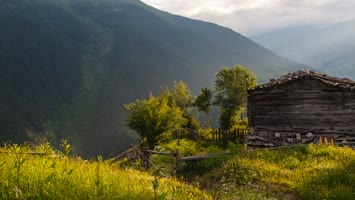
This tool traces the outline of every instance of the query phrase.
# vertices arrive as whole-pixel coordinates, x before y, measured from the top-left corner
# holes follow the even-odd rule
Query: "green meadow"
[[[139,162],[104,160],[100,156],[94,160],[87,160],[70,155],[71,145],[65,142],[61,146],[61,151],[53,150],[47,142],[35,147],[12,145],[5,145],[0,150],[0,199],[313,199],[340,199],[349,200],[355,198],[355,152],[352,148],[321,145],[313,145],[294,147],[287,147],[271,150],[257,150],[249,149],[244,146],[230,143],[226,149],[216,145],[182,139],[159,145],[158,150],[168,152],[174,149],[178,148],[182,156],[194,155],[225,151],[230,154],[204,160],[197,163],[181,163],[181,169],[174,176],[170,176],[170,158],[158,155],[153,155],[150,160],[168,177],[162,177],[152,166],[148,171],[139,166]]]
[[[181,199],[212,199],[207,193],[180,181],[175,178],[165,178],[132,169],[119,167],[119,165],[108,160],[104,160],[100,157],[95,161],[82,160],[80,157],[72,158],[68,155],[70,148],[69,144],[64,143],[64,148],[63,152],[54,151],[47,143],[33,148],[25,146],[12,145],[1,148],[0,161],[0,199],[107,199]],[[46,154],[37,155],[32,152],[41,152]]]

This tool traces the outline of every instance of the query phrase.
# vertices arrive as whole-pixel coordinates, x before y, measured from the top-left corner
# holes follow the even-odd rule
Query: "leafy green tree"
[[[209,89],[206,86],[205,88],[201,88],[201,92],[200,93],[197,97],[194,103],[194,106],[196,106],[199,112],[204,112],[206,120],[205,123],[205,128],[209,128],[210,126],[210,113],[212,109],[212,98],[213,92]]]
[[[215,84],[216,95],[215,104],[220,106],[219,120],[221,128],[226,129],[231,129],[240,122],[241,116],[245,109],[245,105],[247,101],[247,91],[257,86],[257,81],[255,76],[247,69],[239,65],[237,65],[231,68],[227,67],[222,68],[217,74]]]
[[[163,98],[167,98],[169,100],[169,104],[174,104],[179,107],[179,108],[185,112],[188,112],[190,107],[192,106],[194,99],[194,98],[189,89],[183,81],[174,81],[172,89],[167,86],[163,87],[161,92],[159,96],[159,97]]]
[[[180,127],[186,123],[186,120],[183,116],[183,111],[180,107],[176,106],[175,101],[169,101],[169,99],[160,97],[154,97],[152,94],[149,99],[138,100],[135,102],[125,105],[125,109],[131,112],[131,113],[127,119],[128,125],[131,129],[135,130],[144,140],[145,137],[150,149],[153,149],[161,135],[169,131]]]
[[[192,113],[192,108],[194,100],[194,96],[191,93],[189,89],[183,81],[174,81],[172,88],[170,88],[167,86],[163,88],[159,96],[160,98],[164,98],[168,99],[170,107],[172,103],[183,111],[183,116],[187,121],[187,122],[184,127],[188,127],[192,129],[197,129],[200,127],[197,119]]]

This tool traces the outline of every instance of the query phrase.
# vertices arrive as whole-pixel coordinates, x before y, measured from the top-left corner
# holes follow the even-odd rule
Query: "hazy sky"
[[[162,10],[187,17],[216,23],[220,25],[225,26],[246,35],[254,35],[259,33],[266,32],[284,27],[296,25],[317,24],[328,24],[351,20],[355,18],[355,0],[141,0],[147,4]]]

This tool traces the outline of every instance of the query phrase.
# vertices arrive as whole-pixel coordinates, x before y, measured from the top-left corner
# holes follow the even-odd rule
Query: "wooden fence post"
[[[216,134],[215,130],[212,130],[211,134],[212,132],[212,140],[215,141],[216,141]]]
[[[232,137],[232,141],[236,142],[237,144],[238,140],[238,133],[239,129],[234,128]]]
[[[218,140],[222,139],[221,138],[221,129],[219,127],[218,132]]]
[[[177,149],[171,153],[171,168],[172,170],[171,175],[174,176],[179,169],[179,150]]]
[[[226,144],[228,139],[227,136],[227,135],[229,131],[223,130],[222,131],[222,140],[224,144]]]
[[[149,152],[147,148],[144,148],[143,153],[143,165],[147,170],[149,168],[149,164],[148,160],[150,159],[149,156]]]

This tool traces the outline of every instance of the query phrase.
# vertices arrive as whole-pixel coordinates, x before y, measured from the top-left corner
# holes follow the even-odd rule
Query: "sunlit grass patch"
[[[307,146],[301,146],[294,148],[283,148],[275,150],[264,150],[254,151],[242,149],[232,158],[227,161],[222,167],[214,171],[214,182],[224,182],[221,185],[215,184],[212,190],[220,190],[224,191],[222,199],[228,199],[235,196],[237,200],[239,195],[248,191],[253,191],[261,195],[259,199],[270,198],[285,199],[288,195],[295,199],[355,199],[355,151],[349,148],[345,148],[333,146],[322,146],[311,145]]]
[[[208,195],[198,189],[180,182],[173,178],[163,178],[154,176],[128,168],[124,169],[120,168],[118,164],[106,161],[99,157],[96,161],[89,161],[78,158],[71,158],[65,153],[55,152],[48,146],[41,145],[41,147],[31,148],[24,146],[11,145],[1,148],[0,163],[1,168],[0,173],[0,199],[159,199],[191,199],[211,199]],[[30,154],[31,152],[41,150],[45,155]]]

